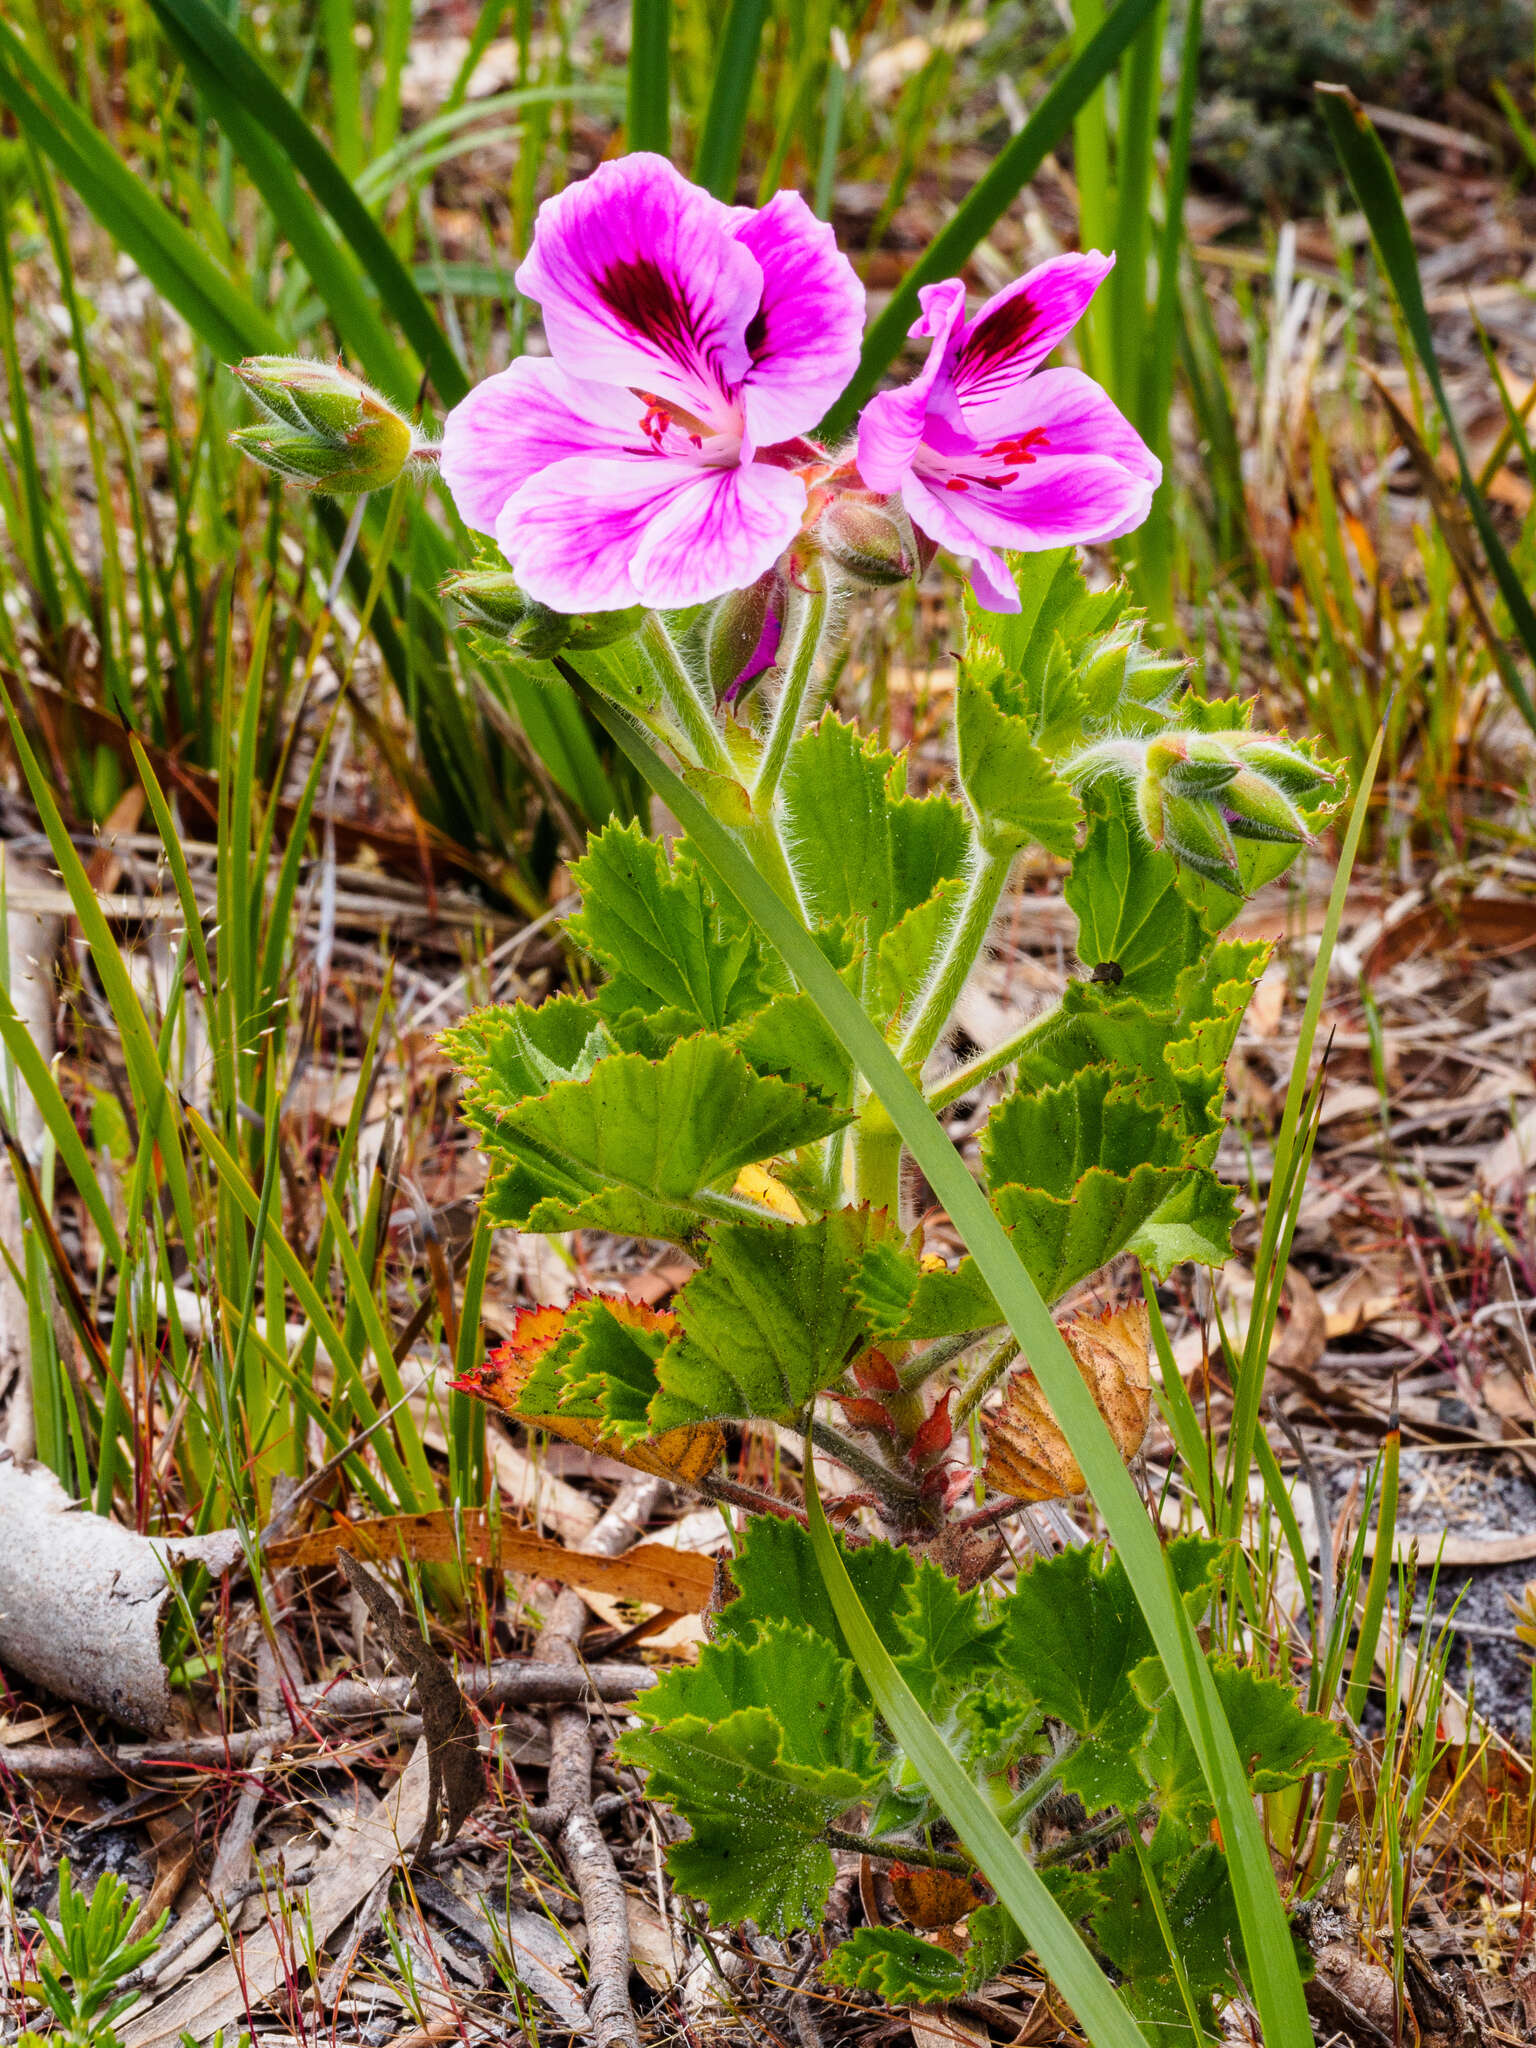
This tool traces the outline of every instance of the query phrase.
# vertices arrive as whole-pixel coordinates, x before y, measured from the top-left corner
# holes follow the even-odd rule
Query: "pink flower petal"
[[[730,395],[751,364],[746,334],[762,297],[763,277],[756,258],[733,231],[733,211],[687,181],[664,159],[646,152],[602,164],[586,179],[545,201],[539,211],[532,250],[516,272],[517,289],[539,302],[551,353],[570,375],[655,392],[720,432],[735,421]]]
[[[471,529],[492,535],[506,500],[537,472],[572,455],[635,449],[649,453],[638,424],[644,405],[625,389],[569,378],[548,358],[520,357],[506,369],[482,381],[447,415],[441,444],[440,471],[461,517]]]
[[[930,523],[933,502],[914,520],[948,547],[964,546],[951,535],[961,529],[975,541],[1027,552],[1075,544],[1091,544],[1117,538],[1137,528],[1147,517],[1156,484],[1152,477],[1134,472],[1107,455],[1080,454],[1044,457],[1016,472],[1015,481],[996,489],[977,483],[965,488],[947,487],[944,476],[914,479],[944,508],[947,530],[939,534]]]
[[[897,490],[911,467],[921,441],[933,391],[951,353],[954,333],[964,314],[964,285],[957,279],[922,291],[923,315],[910,331],[914,338],[932,337],[932,347],[922,369],[908,385],[876,395],[867,402],[858,427],[857,460],[861,481],[872,491],[887,493]]]
[[[731,468],[695,468],[689,483],[670,497],[649,522],[631,568],[639,601],[657,608],[683,607],[750,585],[772,565],[797,533],[806,507],[806,489],[799,476],[761,463]]]
[[[951,495],[933,488],[920,477],[911,476],[903,487],[902,498],[913,524],[931,540],[971,560],[970,579],[986,608],[996,612],[1018,612],[1021,603],[1004,559],[974,533]]]
[[[786,440],[814,426],[843,389],[858,362],[864,315],[864,288],[838,247],[832,226],[816,218],[798,193],[782,189],[763,208],[747,213],[736,229],[736,239],[752,253],[762,271],[762,300],[746,334],[752,360],[741,394],[748,433],[758,447]]]
[[[525,592],[535,600],[563,613],[624,608],[639,601],[630,568],[649,523],[670,498],[701,474],[696,465],[659,456],[644,460],[582,455],[563,460],[529,479],[504,505],[496,524],[496,539]]]
[[[995,461],[989,453],[981,466],[991,471],[1014,468],[1006,453],[1007,445],[1027,439],[1036,455],[1104,454],[1155,486],[1161,479],[1161,464],[1099,385],[1077,369],[1058,368],[1039,372],[1015,389],[966,405],[966,425],[983,449],[1002,447]]]
[[[993,297],[966,326],[955,359],[953,380],[962,413],[970,426],[975,406],[990,403],[1018,388],[1075,326],[1100,284],[1113,267],[1114,257],[1091,252],[1051,258]]]

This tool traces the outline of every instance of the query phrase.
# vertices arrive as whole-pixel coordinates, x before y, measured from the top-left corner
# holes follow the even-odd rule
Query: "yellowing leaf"
[[[1018,1500],[1039,1501],[1069,1497],[1085,1491],[1085,1479],[1032,1372],[1021,1366],[1007,1380],[1002,1409],[981,1419],[988,1445],[983,1475],[989,1487]],[[1149,1318],[1144,1301],[1078,1318],[1059,1327],[1123,1457],[1130,1459],[1141,1447],[1148,1428],[1150,1400]]]
[[[760,1165],[753,1164],[742,1168],[736,1178],[733,1191],[738,1195],[758,1202],[792,1223],[804,1223],[806,1219],[803,1211],[793,1194]]]
[[[716,1424],[700,1423],[668,1430],[657,1436],[627,1442],[604,1428],[599,1417],[563,1412],[544,1400],[535,1413],[521,1407],[521,1398],[540,1363],[565,1333],[572,1313],[592,1297],[578,1297],[566,1309],[544,1304],[520,1312],[510,1338],[494,1348],[483,1365],[450,1384],[531,1426],[649,1473],[694,1482],[716,1467],[724,1445],[724,1433]],[[670,1333],[677,1325],[674,1315],[620,1298],[603,1297],[603,1305],[618,1322],[644,1330]]]

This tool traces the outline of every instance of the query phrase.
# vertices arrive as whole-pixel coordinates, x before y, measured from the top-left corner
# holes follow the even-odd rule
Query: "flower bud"
[[[1264,736],[1240,742],[1243,765],[1256,771],[1291,798],[1303,799],[1335,784],[1334,774],[1319,767],[1304,755],[1280,741]]]
[[[917,550],[910,524],[898,499],[842,490],[833,496],[816,528],[816,537],[827,557],[855,582],[874,587],[894,585],[911,580],[918,570]]]
[[[1234,894],[1240,894],[1235,849],[1226,822],[1213,804],[1196,800],[1165,788],[1163,795],[1163,849],[1198,874]]]
[[[782,626],[777,597],[778,573],[770,570],[746,588],[726,593],[712,605],[703,627],[703,646],[706,674],[717,701],[736,702],[776,662]]]
[[[463,623],[533,659],[545,660],[566,647],[574,651],[595,650],[632,632],[642,616],[642,607],[567,617],[527,597],[510,571],[486,569],[458,572],[441,584],[441,593],[455,605]]]
[[[308,488],[338,494],[354,494],[387,487],[395,481],[417,446],[413,426],[378,394],[342,366],[305,359],[269,356],[248,359],[234,371],[268,417],[266,423],[234,432],[231,443],[259,464]]]
[[[1194,797],[1208,797],[1226,786],[1237,773],[1237,763],[1224,743],[1215,735],[1180,732],[1151,741],[1146,752],[1147,772],[1159,775],[1168,789]]]
[[[1220,801],[1227,826],[1236,835],[1253,839],[1301,844],[1308,836],[1304,821],[1288,796],[1269,779],[1252,768],[1243,767],[1221,793]]]

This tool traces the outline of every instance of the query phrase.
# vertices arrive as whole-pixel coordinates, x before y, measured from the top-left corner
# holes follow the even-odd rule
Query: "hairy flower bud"
[[[1205,878],[1234,894],[1240,893],[1235,849],[1227,824],[1215,806],[1166,789],[1162,796],[1163,849]]]
[[[749,586],[725,594],[710,607],[703,626],[703,647],[706,676],[716,700],[737,701],[777,659],[782,619],[774,602],[779,578],[771,569]]]
[[[1262,735],[1241,741],[1241,758],[1245,767],[1256,771],[1291,798],[1303,799],[1335,784],[1335,774],[1320,768],[1304,755],[1280,741]]]
[[[839,491],[833,496],[815,529],[816,537],[825,555],[855,582],[874,587],[894,585],[911,580],[918,570],[917,548],[909,522],[899,499],[861,492]]]
[[[1220,793],[1220,802],[1227,825],[1235,835],[1254,839],[1299,844],[1308,837],[1304,821],[1289,797],[1268,778],[1251,767],[1243,767]]]
[[[569,617],[529,599],[510,571],[486,569],[459,572],[444,581],[440,592],[454,604],[465,624],[535,660],[547,659],[563,649],[579,652],[608,645],[633,631],[643,615],[641,607]]]
[[[264,423],[236,431],[230,441],[258,464],[310,489],[337,494],[354,494],[385,488],[394,482],[418,446],[412,425],[368,385],[341,366],[300,358],[266,356],[247,359],[234,372],[268,417]]]
[[[1147,773],[1158,775],[1168,788],[1193,797],[1209,797],[1226,786],[1238,772],[1238,765],[1220,735],[1176,732],[1154,740],[1148,746],[1146,756]]]

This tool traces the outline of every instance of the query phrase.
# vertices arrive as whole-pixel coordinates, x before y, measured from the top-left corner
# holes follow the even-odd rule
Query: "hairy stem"
[[[972,870],[964,899],[946,937],[941,953],[898,1048],[898,1055],[908,1070],[919,1070],[938,1041],[987,936],[1012,864],[1012,854],[982,849]]]
[[[886,1504],[907,1510],[921,1497],[916,1483],[853,1443],[831,1424],[818,1417],[811,1422],[810,1435],[815,1444],[868,1484]]]
[[[917,1356],[900,1368],[899,1375],[902,1391],[909,1392],[921,1387],[932,1375],[961,1355],[987,1333],[982,1329],[976,1329],[936,1340]]]
[[[965,1424],[987,1394],[998,1382],[1017,1356],[1020,1348],[1016,1339],[1009,1336],[981,1366],[960,1393],[951,1417],[952,1426],[956,1432]]]
[[[960,1099],[972,1089],[1016,1060],[1044,1035],[1059,1013],[1059,1005],[1053,1005],[996,1047],[979,1053],[943,1077],[926,1096],[927,1105],[936,1113]]]
[[[897,1861],[965,1875],[973,1875],[975,1867],[965,1856],[902,1841],[896,1838],[871,1836],[835,1827],[824,1829],[824,1838],[832,1846],[883,1860]]]
[[[739,774],[710,710],[705,706],[662,617],[656,612],[648,613],[637,635],[646,652],[658,670],[665,699],[694,766],[735,782]]]
[[[830,612],[830,599],[823,568],[813,564],[807,571],[807,586],[796,608],[796,628],[785,670],[785,677],[771,719],[765,745],[751,791],[754,811],[763,818],[771,815],[790,746],[796,734],[821,654]]]

